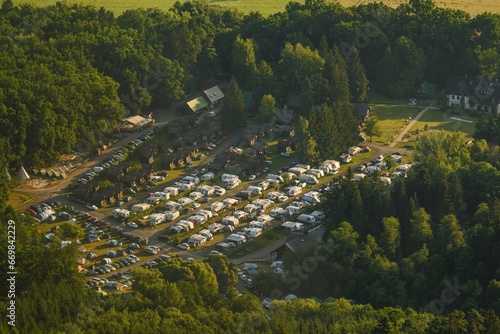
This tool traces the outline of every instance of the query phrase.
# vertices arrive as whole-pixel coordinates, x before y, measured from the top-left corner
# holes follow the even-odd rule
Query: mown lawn
[[[429,131],[444,131],[448,133],[461,132],[465,134],[466,138],[471,138],[475,128],[475,123],[477,119],[470,117],[458,115],[453,115],[449,113],[445,113],[438,109],[429,109],[422,116],[412,127],[407,133],[409,136],[402,142],[397,144],[396,147],[409,148],[413,148],[416,143],[416,138],[427,133],[424,129],[427,124]],[[473,123],[452,119],[451,117],[473,122]],[[416,130],[420,130],[420,134],[416,134]]]
[[[405,127],[408,123],[409,117],[414,117],[421,108],[420,106],[418,110],[415,106],[382,105],[371,105],[371,110],[370,117],[374,116],[378,118],[380,122],[380,126],[382,130],[382,135],[378,137],[373,137],[372,141],[377,144],[386,144],[395,139],[396,133]],[[368,136],[366,140],[371,140]]]

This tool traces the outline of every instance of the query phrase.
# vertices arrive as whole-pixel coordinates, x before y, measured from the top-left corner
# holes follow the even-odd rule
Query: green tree
[[[415,251],[421,248],[425,244],[431,244],[433,236],[433,232],[430,223],[430,215],[426,212],[424,208],[421,208],[414,212],[410,221],[411,226],[410,243],[414,246],[410,247],[411,252]]]
[[[339,141],[340,137],[334,121],[333,109],[325,104],[320,107],[313,109],[310,119],[308,129],[317,144],[317,149],[320,160],[326,160],[336,156],[341,153],[341,145]]]
[[[245,109],[242,92],[237,82],[233,80],[230,84],[228,88],[225,96],[224,103],[221,110],[221,123],[222,127],[225,131],[232,132],[236,131],[246,126]]]
[[[364,132],[370,137],[370,141],[372,141],[373,136],[380,137],[382,134],[382,130],[380,126],[379,121],[376,117],[372,116],[370,116],[364,123]]]
[[[231,68],[237,79],[244,89],[252,88],[256,80],[257,67],[255,55],[255,47],[254,42],[250,39],[246,39],[244,40],[238,35],[233,44],[233,49],[232,53],[233,59]]]
[[[383,227],[383,231],[381,235],[380,244],[383,249],[384,249],[385,253],[389,259],[394,259],[399,251],[400,245],[400,232],[399,227],[400,225],[398,219],[394,217],[387,217],[382,220]]]
[[[350,94],[350,101],[357,103],[361,103],[365,100],[367,92],[369,82],[365,74],[365,71],[356,48],[354,52],[349,59],[350,60],[347,64],[347,70],[349,82]]]
[[[303,46],[299,43],[293,46],[287,42],[281,52],[281,58],[278,64],[281,81],[283,84],[283,90],[289,94],[299,94],[302,86],[306,79],[322,72],[324,61],[319,55],[318,51],[314,51],[307,47]]]
[[[349,80],[347,70],[347,65],[338,47],[334,47],[333,52],[328,54],[325,60],[323,74],[324,78],[328,81],[327,90],[324,92],[325,96],[325,100],[331,103],[350,100],[350,93]]]
[[[67,222],[62,223],[64,224],[59,225],[59,229],[57,230],[57,234],[59,235],[62,240],[69,240],[73,241],[79,239],[85,234],[79,225]]]
[[[273,96],[269,94],[265,94],[267,95],[262,96],[258,110],[258,115],[259,119],[263,122],[268,122],[272,120],[275,116],[275,106],[276,102]]]
[[[439,224],[437,236],[437,241],[440,245],[442,252],[452,252],[458,248],[466,246],[464,234],[460,225],[459,225],[455,215],[449,214],[444,217]]]
[[[309,123],[307,119],[301,116],[299,116],[295,134],[297,140],[295,152],[300,158],[302,160],[309,163],[313,163],[318,160],[317,145],[314,139],[311,135],[309,131]]]
[[[476,126],[473,135],[474,139],[478,140],[483,139],[487,141],[491,145],[495,144],[496,145],[500,145],[500,116],[496,115],[492,113],[488,113],[481,116],[477,122],[476,121]]]
[[[412,41],[405,37],[399,37],[392,49],[388,50],[386,54],[381,60],[378,65],[376,77],[377,77],[377,83],[386,94],[393,97],[401,97],[410,95],[413,91],[415,86],[422,80],[426,62],[425,56],[422,50]]]

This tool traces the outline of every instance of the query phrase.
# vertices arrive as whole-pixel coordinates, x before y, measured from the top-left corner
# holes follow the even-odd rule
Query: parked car
[[[190,245],[187,243],[182,243],[178,245],[179,248],[184,250],[188,250],[190,249]]]
[[[98,207],[89,203],[89,204],[86,205],[86,208],[90,210],[98,210]]]
[[[213,151],[213,148],[209,146],[205,145],[204,145],[200,147],[202,148],[200,149],[207,151]]]
[[[126,224],[128,225],[128,226],[132,228],[137,228],[140,226],[136,225],[138,224],[134,222],[130,222]]]

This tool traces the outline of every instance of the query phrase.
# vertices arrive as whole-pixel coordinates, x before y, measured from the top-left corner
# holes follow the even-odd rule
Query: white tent
[[[30,178],[29,174],[26,171],[22,165],[19,170],[17,175],[18,179],[23,180],[29,180]]]

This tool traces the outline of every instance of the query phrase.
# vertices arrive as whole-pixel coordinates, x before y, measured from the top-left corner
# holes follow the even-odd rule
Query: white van
[[[146,199],[146,203],[150,204],[155,205],[159,204],[160,200],[160,198],[158,197],[151,196]]]
[[[178,218],[180,215],[179,211],[174,211],[169,213],[168,213],[166,217],[167,220],[170,221],[171,221]]]
[[[267,179],[278,181],[278,183],[282,183],[284,182],[283,178],[279,175],[273,174],[268,174],[266,178]]]

